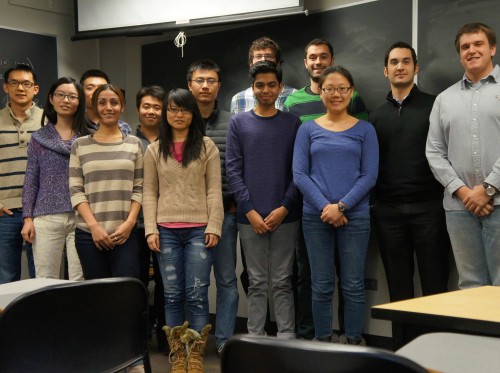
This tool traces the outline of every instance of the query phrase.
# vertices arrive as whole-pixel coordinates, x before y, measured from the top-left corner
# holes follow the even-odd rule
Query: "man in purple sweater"
[[[247,264],[249,277],[248,308],[248,330],[250,334],[263,335],[266,318],[267,297],[269,284],[271,289],[279,338],[293,338],[295,327],[294,307],[291,280],[293,269],[294,254],[299,222],[299,215],[296,208],[297,198],[297,190],[293,182],[291,169],[294,143],[300,120],[293,114],[281,111],[275,108],[275,102],[282,88],[282,70],[273,63],[264,61],[254,64],[250,69],[253,93],[258,103],[253,110],[237,114],[230,119],[227,137],[226,160],[226,172],[231,190],[236,194],[238,228]]]

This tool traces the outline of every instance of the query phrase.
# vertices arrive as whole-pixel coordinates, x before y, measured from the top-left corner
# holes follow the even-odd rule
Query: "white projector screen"
[[[267,18],[303,13],[303,0],[256,0],[252,1],[242,0],[119,0],[76,0],[76,36],[72,39],[123,35],[146,34],[178,28],[193,27]]]

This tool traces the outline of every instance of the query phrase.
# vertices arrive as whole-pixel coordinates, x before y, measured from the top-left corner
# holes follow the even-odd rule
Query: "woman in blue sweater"
[[[345,300],[345,336],[340,337],[342,342],[352,344],[362,344],[365,300],[364,277],[366,256],[370,231],[369,194],[376,181],[378,170],[378,145],[375,131],[371,124],[349,115],[347,111],[354,88],[353,77],[344,67],[337,66],[325,69],[319,79],[320,94],[327,111],[325,115],[303,124],[298,131],[294,148],[293,171],[294,180],[303,195],[303,229],[311,268],[312,284],[312,304],[316,339],[330,341],[332,334],[332,303],[335,280],[334,252],[338,250],[342,269],[341,274],[342,293]]]
[[[23,214],[24,222],[22,233],[24,240],[33,243],[33,252],[37,277],[50,278],[59,278],[64,247],[67,253],[69,280],[83,280],[83,274],[78,255],[75,248],[75,214],[70,202],[69,183],[69,158],[72,144],[78,137],[89,133],[86,125],[84,92],[80,84],[70,77],[62,77],[53,84],[49,91],[42,118],[42,128],[33,133],[28,150],[28,160],[23,195]]]

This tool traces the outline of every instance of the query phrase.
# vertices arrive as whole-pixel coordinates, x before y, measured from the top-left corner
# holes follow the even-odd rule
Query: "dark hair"
[[[151,96],[159,100],[163,103],[166,93],[165,91],[162,87],[155,85],[152,86],[142,87],[138,92],[136,96],[136,108],[139,109],[142,101],[143,97],[147,96]]]
[[[482,23],[470,23],[462,26],[457,33],[455,40],[455,46],[458,53],[460,53],[460,39],[463,34],[477,33],[484,32],[488,40],[490,47],[496,46],[496,35],[494,30],[490,27]]]
[[[57,114],[52,103],[49,101],[58,87],[64,84],[72,84],[76,88],[79,99],[78,100],[78,106],[73,118],[72,130],[80,136],[86,135],[90,133],[87,127],[86,117],[85,98],[82,86],[71,77],[62,77],[53,83],[49,90],[43,112],[41,122],[42,128],[45,124],[45,118],[53,124],[57,124]]]
[[[92,96],[92,106],[97,109],[97,103],[99,94],[103,91],[105,90],[109,90],[115,93],[119,98],[122,107],[124,107],[126,103],[125,98],[121,89],[116,85],[109,84],[106,84],[99,86],[94,92]]]
[[[197,102],[191,92],[185,89],[178,88],[170,91],[165,99],[162,110],[162,126],[160,126],[159,141],[159,156],[164,158],[167,162],[169,156],[172,156],[172,150],[174,146],[173,136],[171,127],[167,120],[167,110],[169,105],[173,103],[180,108],[188,109],[192,114],[192,121],[189,127],[188,134],[185,144],[182,162],[182,166],[185,167],[191,162],[201,157],[201,152],[205,147],[203,137],[205,134],[205,125],[201,114],[199,110]]]
[[[24,71],[32,74],[33,79],[35,84],[37,83],[37,77],[35,72],[31,66],[27,64],[22,63],[18,63],[20,64],[17,64],[13,67],[7,70],[4,74],[4,82],[6,82],[7,83],[9,79],[9,75],[14,71]]]
[[[418,63],[416,53],[413,47],[407,43],[400,41],[398,41],[390,46],[388,50],[386,52],[384,59],[384,66],[387,67],[388,63],[389,55],[392,50],[397,48],[408,49],[411,51],[412,57],[413,60],[415,65]]]
[[[337,73],[341,75],[348,80],[349,83],[351,87],[354,87],[354,81],[352,76],[350,72],[345,68],[341,66],[337,65],[338,66],[334,66],[326,68],[321,74],[318,81],[319,87],[321,90],[323,84],[326,79],[328,75],[332,74]]]
[[[266,49],[270,49],[274,52],[277,64],[279,65],[282,63],[281,56],[281,52],[278,44],[268,37],[264,36],[255,40],[251,45],[249,50],[248,59],[249,66],[251,66],[253,61],[254,51]]]
[[[281,68],[277,65],[269,61],[259,61],[250,67],[249,72],[252,81],[252,85],[255,81],[256,77],[257,74],[266,73],[273,73],[275,74],[278,81],[280,84],[282,81],[282,72]]]
[[[328,48],[331,56],[334,57],[334,53],[333,48],[330,42],[329,42],[325,39],[319,38],[315,38],[308,43],[305,48],[305,58],[307,58],[307,52],[310,46],[326,45]]]
[[[192,63],[188,68],[187,77],[187,82],[191,81],[193,73],[198,70],[215,71],[217,74],[219,82],[220,80],[221,82],[221,77],[220,68],[213,60],[207,59],[203,59],[205,60],[198,60]]]
[[[109,85],[110,81],[110,80],[107,74],[104,72],[100,70],[96,69],[92,69],[85,71],[82,75],[80,79],[80,83],[83,87],[84,81],[90,77],[96,77],[103,78]]]

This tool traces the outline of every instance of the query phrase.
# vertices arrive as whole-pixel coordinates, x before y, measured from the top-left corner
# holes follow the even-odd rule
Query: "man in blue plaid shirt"
[[[267,37],[261,37],[253,42],[249,50],[248,62],[250,67],[257,62],[266,60],[280,65],[282,64],[280,48],[273,40]],[[231,113],[235,114],[241,112],[251,111],[256,105],[256,101],[251,86],[233,96],[230,109]],[[283,110],[285,99],[291,94],[297,90],[294,88],[283,84],[283,87],[279,94],[275,103],[276,109]]]

